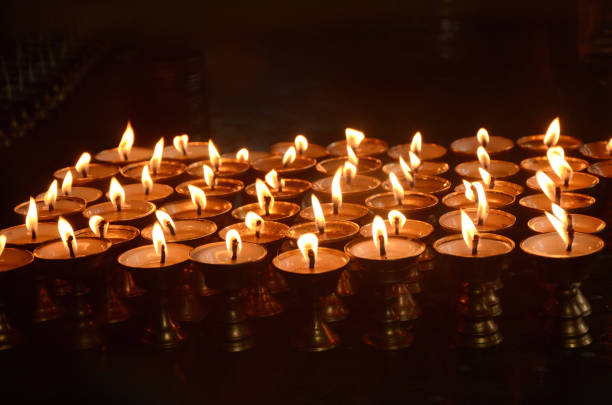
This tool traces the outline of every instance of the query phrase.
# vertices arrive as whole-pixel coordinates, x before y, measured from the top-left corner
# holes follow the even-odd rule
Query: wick
[[[236,260],[237,258],[238,243],[237,239],[233,239],[232,242],[232,253],[231,260]]]
[[[146,196],[148,196],[150,193],[150,187],[146,186],[148,187],[145,187],[145,191],[144,191]]]
[[[476,256],[480,239],[480,235],[476,234],[475,234],[473,239],[472,252],[472,256]]]
[[[100,235],[100,237],[103,238],[105,237],[104,233],[105,223],[104,221],[100,221],[99,226],[98,224]]]
[[[482,226],[484,223],[484,217],[483,219],[482,215],[478,215],[477,221],[477,225],[480,226]]]
[[[197,215],[198,217],[201,216],[202,212],[202,208],[201,208],[200,204],[196,204],[197,209],[196,207]]]
[[[573,223],[572,215],[568,215],[568,224],[567,228],[568,236],[568,245],[566,249],[567,252],[571,252],[575,234]]]
[[[31,236],[32,240],[36,240],[37,236],[36,230],[34,229],[32,229],[31,234]]]
[[[396,202],[398,206],[402,206],[403,204],[403,199],[399,198],[396,198]]]
[[[68,235],[67,241],[69,252],[71,258],[76,258],[74,250],[72,243],[74,238],[71,234],[69,237]]]
[[[492,189],[495,187],[495,179],[492,175],[491,177],[491,179],[490,183],[489,188]]]
[[[210,190],[214,190],[215,189],[216,181],[216,176],[213,172],[213,175],[211,181]]]
[[[121,200],[119,196],[115,198],[116,207],[118,212],[121,212],[122,208],[121,204]]]
[[[335,202],[334,201],[332,205],[333,209],[333,213],[334,215],[338,215],[339,211],[339,208],[337,203]]]
[[[351,185],[353,178],[352,180],[352,176],[348,175],[350,176],[346,176],[345,180],[346,180],[347,185]]]
[[[313,250],[311,249],[308,250],[309,265],[309,269],[313,270],[315,266],[315,254]]]
[[[396,236],[400,234],[399,219],[400,218],[394,218],[394,222],[395,234]]]
[[[270,209],[271,197],[269,196],[264,196],[264,200],[265,214],[266,216],[270,216]]]
[[[381,257],[384,256],[386,256],[386,248],[384,240],[384,235],[378,235],[379,243],[379,252]]]
[[[161,265],[165,264],[166,258],[166,246],[162,244],[161,248],[160,263]]]
[[[183,156],[187,156],[187,152],[186,148],[181,148],[181,149]]]
[[[284,180],[280,179],[282,180],[279,180],[279,184],[278,191],[281,192],[283,191]]]
[[[158,171],[156,167],[152,167],[152,170],[153,176],[156,176]]]
[[[261,230],[260,228],[262,224],[262,222],[261,220],[257,220],[256,223],[256,229],[255,234],[256,238],[260,238],[261,236]]]
[[[176,231],[174,227],[171,223],[168,222],[167,225],[170,232],[172,236],[176,236]]]
[[[565,180],[564,181],[564,187],[569,187],[570,177],[571,176],[567,176]]]
[[[128,159],[128,154],[126,153],[125,152],[122,156],[124,161],[127,161]]]
[[[559,186],[558,186],[556,187],[555,188],[555,203],[560,206],[561,196],[561,190]]]
[[[50,212],[54,210],[54,206],[51,202],[48,206],[48,209]]]
[[[87,178],[88,174],[86,170],[82,170],[84,171],[80,171],[82,172],[80,173],[83,178]]]
[[[323,226],[318,226],[318,231],[320,235],[323,235],[325,232],[325,227]]]

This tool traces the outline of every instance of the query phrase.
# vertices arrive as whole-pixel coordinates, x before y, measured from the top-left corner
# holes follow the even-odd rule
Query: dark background
[[[407,142],[418,129],[427,141],[449,144],[455,138],[474,135],[482,125],[492,134],[513,138],[543,131],[555,116],[560,116],[563,133],[587,140],[607,139],[612,133],[609,36],[610,6],[605,0],[486,1],[482,0],[250,2],[173,1],[161,6],[147,1],[3,1],[0,22],[4,45],[35,36],[66,36],[109,46],[106,54],[65,102],[32,132],[0,152],[3,226],[19,222],[10,214],[14,205],[47,188],[54,170],[74,163],[81,152],[116,147],[128,119],[133,120],[137,145],[153,145],[158,138],[188,131],[195,140],[212,138],[224,153],[244,146],[258,150],[302,132],[313,142],[325,144],[342,137],[347,125],[394,144]],[[294,354],[287,346],[289,314],[276,323],[259,325],[267,333],[258,349],[247,354],[223,355],[190,341],[188,348],[174,355],[162,356],[145,352],[136,344],[122,342],[104,355],[76,356],[21,351],[0,364],[13,383],[4,390],[23,393],[26,399],[94,400],[131,403],[206,402],[299,403],[531,403],[609,403],[610,353],[600,348],[574,353],[551,353],[532,341],[533,319],[524,321],[524,309],[505,300],[505,350],[466,354],[451,350],[447,340],[452,317],[438,299],[424,300],[424,319],[417,329],[415,347],[401,353],[373,353],[359,343],[360,324],[345,325],[346,344],[337,351],[320,355]],[[507,287],[516,302],[532,292],[517,279]],[[590,290],[596,308],[602,309],[605,285]],[[597,333],[609,322],[609,317],[594,320]],[[201,330],[194,336],[207,342]]]

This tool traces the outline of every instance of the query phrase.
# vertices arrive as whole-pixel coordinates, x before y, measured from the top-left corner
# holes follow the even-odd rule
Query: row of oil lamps
[[[295,339],[296,347],[317,352],[335,347],[340,339],[325,323],[345,319],[349,310],[340,297],[354,294],[360,282],[373,301],[377,323],[364,337],[365,342],[383,350],[407,348],[414,338],[401,322],[415,320],[421,312],[412,295],[421,290],[419,271],[432,270],[432,258],[439,254],[462,283],[458,306],[457,344],[481,349],[499,344],[503,340],[495,319],[502,311],[496,291],[501,287],[501,272],[515,249],[514,239],[525,236],[516,216],[509,212],[524,187],[508,181],[524,170],[527,188],[538,192],[519,199],[519,216],[530,217],[529,212],[545,214],[529,219],[527,226],[537,233],[522,240],[519,248],[539,266],[547,282],[556,284],[551,311],[555,316],[553,337],[565,348],[582,347],[592,342],[585,320],[591,309],[579,288],[589,261],[605,247],[602,239],[593,234],[603,232],[606,222],[593,216],[566,212],[593,209],[597,199],[578,190],[598,190],[605,198],[612,173],[612,140],[583,145],[579,139],[562,135],[556,118],[544,134],[520,138],[516,143],[531,156],[519,163],[491,159],[489,155],[502,156],[514,147],[514,141],[479,130],[476,137],[458,139],[449,146],[457,157],[477,156],[477,160],[461,162],[454,169],[463,182],[450,193],[451,181],[439,176],[449,171],[449,164],[438,160],[447,154],[446,147],[424,142],[418,132],[409,144],[390,147],[383,141],[346,128],[346,139],[324,146],[309,144],[304,136],[273,145],[270,153],[242,149],[232,156],[221,156],[212,142],[190,142],[187,134],[174,137],[172,146],[166,147],[162,138],[153,150],[134,146],[134,132],[129,124],[118,147],[97,153],[94,164],[85,152],[74,166],[58,170],[48,191],[15,207],[26,223],[0,231],[0,276],[12,273],[34,262],[36,284],[35,323],[55,319],[61,314],[47,290],[47,278],[52,281],[56,297],[72,291],[74,327],[71,336],[73,348],[97,347],[102,343],[87,298],[87,284],[101,273],[106,290],[102,321],[110,323],[126,320],[130,315],[120,299],[142,294],[132,276],[147,284],[154,308],[142,341],[160,348],[175,348],[185,337],[169,308],[168,290],[178,283],[186,309],[178,314],[179,321],[202,320],[193,291],[206,295],[215,290],[223,292],[224,306],[219,339],[225,350],[240,351],[253,347],[254,339],[247,318],[273,316],[284,310],[273,294],[290,287],[311,303],[312,313],[308,326]],[[15,346],[16,333],[2,314],[0,349]],[[435,223],[451,235],[432,240]],[[576,150],[597,163],[564,155]],[[126,179],[140,182],[122,186],[116,178],[120,174]],[[608,216],[607,198],[601,199],[599,208]],[[379,158],[386,154],[394,161],[383,166]],[[97,203],[110,181],[106,202]],[[440,216],[439,202],[450,210]],[[120,289],[113,285],[114,276],[120,281]],[[208,243],[216,234],[221,241]],[[86,228],[74,231],[72,225]]]

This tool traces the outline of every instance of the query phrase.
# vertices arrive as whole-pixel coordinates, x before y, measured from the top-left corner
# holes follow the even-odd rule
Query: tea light
[[[481,176],[485,189],[496,191],[514,196],[515,197],[521,194],[524,189],[521,185],[507,181],[499,180],[492,178],[490,174],[483,168],[479,168],[479,172]],[[465,192],[466,188],[465,181],[463,183],[455,187],[454,190],[456,192]]]
[[[346,139],[344,140],[333,142],[327,146],[327,151],[334,156],[343,156],[347,155],[347,145],[351,147],[357,156],[375,156],[382,155],[388,150],[388,144],[384,140],[366,137],[363,132],[350,128],[346,128],[345,133]]]
[[[275,170],[280,176],[288,176],[303,177],[308,175],[311,170],[316,164],[316,160],[312,158],[304,156],[298,156],[295,147],[291,146],[283,156],[273,155],[253,162],[252,167],[259,175],[263,176],[272,170]]]
[[[73,180],[72,173],[68,172],[64,178],[62,182],[61,190],[59,190],[58,195],[63,196],[71,196],[81,198],[85,201],[87,205],[98,200],[102,195],[102,191],[96,188],[88,187],[73,187],[72,184]],[[35,196],[37,200],[42,200],[48,191]],[[56,182],[54,187],[57,187],[57,180],[53,180]],[[52,185],[53,188],[53,182]]]
[[[533,173],[537,172],[539,170],[552,170],[547,156],[538,156],[525,159],[520,162],[520,166],[522,170]],[[575,173],[586,169],[590,164],[585,160],[573,157],[566,156],[565,159]]]
[[[50,195],[42,200],[36,200],[35,202],[37,214],[40,221],[51,221],[55,220],[60,216],[73,217],[84,211],[86,204],[82,198],[75,197],[61,196],[57,197],[56,195],[50,196]],[[14,212],[22,216],[26,216],[30,206],[30,201],[24,202],[14,207]]]
[[[417,157],[424,161],[441,159],[447,152],[447,149],[443,146],[433,143],[422,142],[422,136],[420,132],[416,132],[410,144],[402,144],[391,147],[387,152],[387,154],[392,160],[397,160],[401,157],[408,160],[409,152],[415,153]]]
[[[446,173],[450,168],[447,162],[429,161],[422,161],[417,171],[418,174],[423,175],[437,176]],[[389,175],[389,173],[394,173],[396,176],[401,177],[403,176],[403,171],[401,167],[399,162],[393,162],[387,164],[383,166],[382,170],[385,175]]]
[[[100,162],[109,163],[115,165],[122,165],[147,160],[151,158],[153,153],[153,149],[134,146],[134,133],[130,122],[128,121],[127,127],[117,148],[103,150],[95,155],[95,159]]]
[[[88,153],[83,153],[75,165],[57,170],[54,173],[54,178],[58,180],[63,180],[70,173],[72,180],[72,184],[76,186],[99,185],[104,183],[113,176],[115,176],[118,172],[118,168],[112,165],[95,163],[90,163],[91,157]]]
[[[421,239],[425,238],[433,233],[434,227],[430,224],[426,222],[412,219],[407,219],[398,211],[390,211],[388,217],[392,219],[383,220],[388,235],[400,236],[411,239]],[[372,238],[372,228],[373,224],[369,223],[361,227],[359,232],[362,237],[367,238]]]
[[[597,176],[603,179],[612,179],[612,158],[611,160],[607,160],[596,163],[588,167],[588,172]]]
[[[544,171],[558,188],[562,191],[573,191],[589,189],[594,187],[599,183],[599,179],[595,176],[587,173],[577,172],[573,173],[567,185],[564,180],[557,175],[552,171],[547,170]],[[526,186],[533,190],[540,190],[539,185],[535,174],[527,179]]]
[[[514,146],[514,142],[508,138],[497,136],[490,136],[485,128],[480,128],[477,133],[477,137],[465,137],[456,140],[451,143],[450,148],[454,153],[462,155],[475,155],[479,146],[481,146],[491,155],[499,154],[511,150]]]
[[[572,151],[580,148],[582,141],[577,138],[561,134],[559,118],[557,117],[550,124],[545,134],[532,135],[522,137],[517,140],[517,145],[524,150],[533,153],[540,153],[544,152],[549,148],[557,145],[563,148],[563,149]]]
[[[270,153],[277,155],[283,155],[293,146],[296,150],[298,156],[303,156],[317,160],[327,156],[328,152],[324,146],[309,143],[306,137],[300,134],[295,137],[294,142],[281,142],[273,144],[270,149]]]
[[[418,174],[414,176],[413,181],[412,181],[407,177],[399,177],[398,180],[405,190],[414,191],[431,194],[439,195],[448,191],[451,185],[450,181],[441,177]],[[393,186],[388,178],[382,184],[382,188],[386,191],[393,191]]]
[[[453,192],[448,194],[442,198],[442,203],[448,208],[453,209],[477,208],[477,203],[475,198],[471,199],[466,196],[466,191],[462,192]],[[491,208],[501,208],[511,206],[515,201],[515,196],[504,193],[496,190],[486,189],[485,193],[488,204]],[[462,190],[466,190],[465,185]]]
[[[393,191],[384,193],[376,194],[367,198],[365,201],[366,206],[378,215],[386,215],[391,210],[397,210],[408,217],[417,218],[427,218],[433,211],[439,201],[437,197],[430,194],[413,191],[405,191],[393,173],[389,174],[392,185]]]
[[[144,165],[142,168],[141,179],[141,184],[136,183],[124,185],[123,188],[126,196],[126,200],[131,201],[137,200],[140,201],[148,201],[154,203],[160,203],[164,201],[173,194],[174,190],[172,187],[166,184],[158,183],[154,183],[150,175],[148,165]]]
[[[501,210],[491,209],[482,223],[478,222],[478,208],[466,208],[461,210],[456,210],[443,214],[438,220],[441,227],[443,229],[447,232],[461,232],[461,211],[465,212],[476,226],[478,232],[505,232],[512,228],[516,222],[516,216]]]
[[[382,162],[378,159],[367,156],[358,157],[350,146],[347,145],[347,157],[337,157],[324,160],[318,163],[315,168],[320,173],[326,175],[330,175],[336,172],[340,168],[345,168],[347,163],[351,164],[356,168],[355,172],[359,175],[368,175],[376,173],[380,169]]]
[[[222,345],[223,349],[230,352],[244,351],[251,348],[256,344],[246,316],[242,310],[239,295],[239,291],[246,286],[248,274],[265,259],[267,252],[266,247],[254,243],[242,242],[238,231],[234,229],[227,232],[225,241],[206,244],[193,249],[190,255],[190,259],[205,275],[207,281],[211,287],[223,291],[225,306],[221,324],[223,340]]]
[[[6,236],[6,244],[21,247],[25,249],[29,249],[39,244],[51,240],[60,238],[56,223],[47,222],[38,222],[37,205],[34,199],[30,197],[28,208],[25,219],[26,223],[4,229],[0,231],[0,235]]]
[[[473,179],[481,177],[479,169],[485,169],[494,179],[511,177],[517,174],[520,170],[519,166],[512,162],[497,160],[491,160],[484,147],[478,145],[477,152],[478,160],[474,161],[462,162],[455,167],[455,171],[459,176]]]
[[[217,230],[217,225],[213,222],[205,219],[189,220],[181,220],[173,221],[170,215],[163,211],[157,210],[156,215],[157,221],[161,226],[164,235],[164,239],[168,242],[177,242],[191,245],[193,246],[200,243],[214,234]],[[150,224],[143,229],[141,233],[142,237],[149,241],[153,241],[153,234],[154,224]]]
[[[250,168],[248,161],[244,161],[231,158],[218,158],[218,168],[215,172],[215,176],[219,177],[242,178]],[[213,168],[215,167],[213,163],[215,160],[207,160],[193,163],[188,166],[187,167],[186,171],[190,176],[200,178],[203,172],[203,165],[207,165]]]
[[[567,214],[575,232],[595,234],[600,233],[605,229],[606,223],[601,219],[591,216],[580,214]],[[548,218],[544,215],[540,215],[530,219],[527,224],[532,231],[539,233],[548,233],[555,232],[555,229]]]
[[[265,183],[269,186],[269,190],[274,198],[281,201],[289,201],[297,203],[301,202],[303,196],[312,188],[312,184],[308,180],[284,178],[279,179],[277,172],[274,169],[265,175]],[[252,183],[245,188],[245,193],[252,200],[257,200],[257,190],[256,183]]]
[[[173,144],[165,147],[163,153],[167,159],[179,161],[185,163],[189,163],[201,160],[208,159],[209,155],[209,147],[208,142],[204,142],[190,141],[187,134],[173,136]]]
[[[311,300],[312,314],[307,328],[294,338],[293,343],[300,350],[319,352],[332,349],[339,344],[339,338],[327,325],[321,316],[320,297],[331,294],[336,288],[341,272],[349,264],[349,257],[344,253],[338,250],[318,246],[318,240],[316,234],[308,233],[301,236],[298,240],[298,249],[291,250],[280,254],[273,259],[272,264],[285,275],[290,283],[295,285],[300,290]]]
[[[584,144],[580,147],[580,151],[582,155],[590,159],[601,160],[607,160],[612,159],[612,137],[608,141],[600,141]]]
[[[572,210],[585,209],[591,206],[595,203],[595,198],[586,195],[566,192],[562,192],[559,186],[554,183],[551,178],[542,171],[536,172],[536,179],[543,193],[527,196],[520,199],[519,204],[524,207],[541,211],[549,210],[552,208],[551,203],[554,202],[565,210]]]
[[[121,167],[120,171],[123,177],[138,181],[142,179],[144,167],[147,166],[150,177],[154,181],[170,181],[177,178],[184,173],[186,166],[181,162],[162,160],[164,148],[164,138],[161,138],[156,144],[153,155],[149,161],[134,163]]]
[[[300,212],[300,207],[296,204],[284,201],[276,201],[272,194],[264,182],[257,178],[256,185],[258,202],[244,205],[233,210],[231,214],[233,218],[241,221],[245,220],[247,213],[251,211],[260,216],[267,221],[271,221],[290,222]]]
[[[215,197],[223,199],[231,199],[240,193],[244,188],[244,183],[240,180],[227,177],[217,177],[213,179],[205,179],[193,180],[181,183],[176,188],[176,192],[181,195],[190,196],[189,187],[190,185],[203,190],[208,197]]]
[[[380,180],[373,177],[360,175],[355,175],[355,168],[352,164],[348,163],[344,169],[339,168],[333,177],[327,177],[317,180],[312,184],[312,188],[315,194],[329,201],[333,199],[332,195],[335,189],[342,194],[342,200],[348,202],[359,203],[366,197],[376,191],[381,184]]]
[[[233,159],[245,163],[255,162],[256,161],[268,157],[273,154],[267,151],[255,150],[250,150],[246,148],[243,148],[234,153],[226,153],[220,156],[224,159]]]
[[[188,188],[190,191],[191,199],[179,200],[167,203],[161,206],[160,210],[164,211],[176,219],[210,219],[218,225],[223,224],[226,215],[232,208],[232,204],[226,200],[215,198],[207,198],[204,192],[195,186],[189,185]]]

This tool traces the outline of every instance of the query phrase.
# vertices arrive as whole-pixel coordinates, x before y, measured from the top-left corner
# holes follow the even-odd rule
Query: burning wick
[[[395,235],[399,235],[400,233],[400,219],[397,217],[395,217],[393,222],[394,224],[394,229]]]
[[[266,216],[270,216],[270,211],[271,197],[269,196],[264,196],[264,204],[265,214]]]
[[[115,200],[117,211],[120,212],[122,211],[121,198],[120,196],[117,196]]]
[[[70,256],[71,258],[75,258],[76,257],[75,254],[72,242],[73,242],[74,238],[72,235],[69,235],[67,239],[67,243],[69,251]]]
[[[555,189],[555,203],[560,206],[561,204],[561,190],[560,186],[556,186]]]
[[[567,229],[568,237],[568,244],[566,250],[567,252],[571,252],[575,233],[573,223],[573,219],[571,215],[567,215],[568,221]]]
[[[255,234],[256,238],[260,238],[261,234],[261,228],[262,222],[261,220],[257,220],[256,223],[256,229]]]
[[[379,253],[381,257],[386,256],[386,249],[385,242],[385,238],[383,234],[379,234],[381,235],[378,235],[379,243]]]
[[[333,210],[333,214],[336,215],[338,215],[339,211],[339,207],[337,202],[334,201],[332,205]]]
[[[104,232],[106,224],[106,222],[101,220],[98,226],[100,234],[100,237],[103,238],[105,237]]]
[[[199,218],[202,214],[202,210],[201,206],[198,201],[196,204],[196,209],[197,215]]]
[[[314,269],[315,265],[315,253],[313,249],[308,249],[309,268],[310,270]]]
[[[166,258],[166,247],[163,243],[161,246],[160,260],[160,264],[165,264]]]
[[[122,159],[125,161],[127,161],[129,157],[128,158],[128,153],[126,152],[122,154]]]
[[[176,236],[176,230],[172,223],[168,222],[167,221],[166,226],[167,226],[169,231],[172,236]]]
[[[238,249],[239,243],[237,239],[233,239],[231,243],[232,243],[232,253],[231,260],[235,260],[237,259]]]
[[[472,256],[476,256],[480,239],[480,235],[479,234],[475,234],[473,238],[472,250],[471,252]]]
[[[31,232],[31,238],[32,240],[36,240],[37,236],[36,230],[34,229],[32,229]]]

